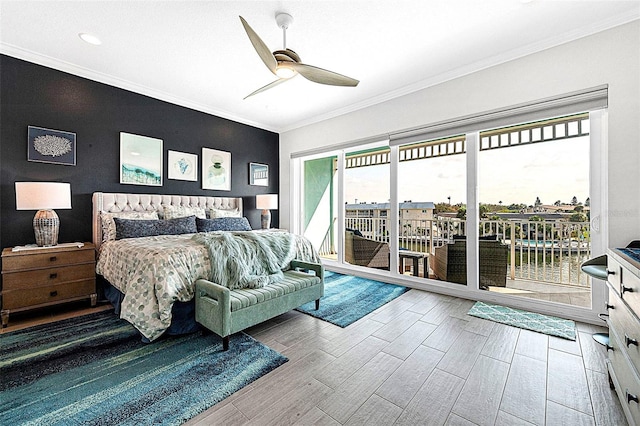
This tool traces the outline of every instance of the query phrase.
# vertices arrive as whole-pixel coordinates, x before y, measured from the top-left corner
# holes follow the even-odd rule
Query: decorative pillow
[[[175,235],[191,233],[197,233],[196,220],[195,216],[186,217],[164,220],[131,220],[118,218],[114,218],[116,229],[116,239],[132,238],[162,235]]]
[[[194,215],[199,218],[206,219],[206,214],[205,209],[202,207],[174,206],[164,206],[163,211],[163,219],[171,219],[191,216]]]
[[[251,231],[252,229],[247,218],[245,217],[222,217],[224,218],[204,219],[196,218],[196,224],[198,232],[227,231]]]
[[[102,229],[102,240],[103,242],[116,239],[116,226],[113,218],[124,218],[132,220],[158,220],[158,215],[156,211],[148,212],[146,211],[142,212],[129,211],[125,212],[100,212],[100,218]]]
[[[211,208],[210,211],[210,217],[211,219],[227,217],[242,217],[242,215],[239,209],[221,209]]]

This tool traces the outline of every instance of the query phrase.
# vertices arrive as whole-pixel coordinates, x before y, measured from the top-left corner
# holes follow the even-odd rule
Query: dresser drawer
[[[607,280],[616,291],[620,295],[620,278],[622,274],[622,265],[616,260],[612,256],[608,256],[607,266],[608,276]]]
[[[54,285],[48,285],[30,288],[29,290],[15,290],[17,291],[5,290],[2,293],[2,305],[4,310],[13,310],[21,308],[44,304],[54,303],[68,299],[90,297],[95,291],[95,279],[80,281]]]
[[[23,270],[28,269],[47,268],[80,263],[88,263],[95,262],[95,251],[92,249],[87,249],[83,250],[63,251],[45,253],[39,253],[8,256],[2,258],[2,269],[3,273]]]
[[[632,273],[631,271],[625,268],[622,268],[621,281],[619,289],[621,296],[627,303],[632,310],[638,315],[640,315],[640,278]]]
[[[3,291],[23,289],[21,290],[30,291],[33,287],[51,284],[51,285],[71,281],[76,281],[86,279],[95,279],[95,265],[92,263],[85,264],[46,269],[39,269],[27,271],[8,273],[3,275]]]
[[[613,306],[609,311],[609,318],[610,326],[616,333],[620,340],[620,343],[624,346],[621,350],[625,350],[636,370],[640,372],[640,321],[630,310],[614,290],[609,289],[609,305]]]
[[[624,353],[621,349],[623,345],[620,342],[619,337],[614,333],[610,333],[610,345],[614,348],[609,353],[609,360],[616,382],[617,380],[616,392],[617,392],[624,410],[631,418],[636,425],[640,425],[640,404],[632,399],[636,398],[640,398],[640,378],[635,370],[631,365]]]

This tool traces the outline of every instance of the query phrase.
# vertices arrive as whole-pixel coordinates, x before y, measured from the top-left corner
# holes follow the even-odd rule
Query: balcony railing
[[[547,283],[586,287],[590,286],[588,277],[581,271],[580,264],[590,257],[591,252],[590,237],[590,222],[582,222],[512,220],[491,220],[481,219],[479,236],[495,235],[509,247],[508,262],[505,266],[508,279],[527,280]],[[453,218],[400,220],[398,248],[421,252],[433,255],[435,247],[450,243],[455,235],[466,235],[466,220]],[[389,243],[389,223],[387,218],[346,218],[345,228],[359,230],[366,238]],[[319,251],[322,256],[330,256],[336,252],[329,242],[331,237],[328,233]]]

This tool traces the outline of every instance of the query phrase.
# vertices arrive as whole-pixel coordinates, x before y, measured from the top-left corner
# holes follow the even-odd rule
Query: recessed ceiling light
[[[100,39],[94,35],[87,33],[82,33],[78,34],[81,39],[87,43],[94,45],[101,45],[102,43]]]

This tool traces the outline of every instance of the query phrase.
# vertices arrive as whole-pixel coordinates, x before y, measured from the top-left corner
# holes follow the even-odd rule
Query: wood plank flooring
[[[576,342],[515,328],[465,315],[474,302],[413,289],[364,318],[344,329],[294,310],[247,330],[248,334],[288,357],[288,362],[186,423],[192,426],[216,425],[489,425],[504,426],[527,425],[626,425],[618,399],[609,388],[605,362],[605,349],[593,341],[591,333],[606,329],[579,323]],[[35,318],[15,316],[1,333],[110,308],[107,304],[91,309],[79,304],[80,309],[71,313],[63,310]]]
[[[515,328],[465,315],[474,302],[413,289],[359,321],[344,329],[295,311],[247,330],[250,335],[288,357],[288,362],[185,424],[193,425],[482,425],[626,425],[616,394],[609,389],[605,363],[605,349],[592,340],[591,332],[606,330],[587,324],[578,324],[578,336],[575,342]]]

